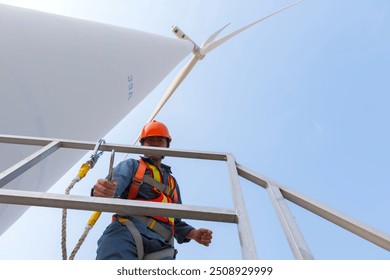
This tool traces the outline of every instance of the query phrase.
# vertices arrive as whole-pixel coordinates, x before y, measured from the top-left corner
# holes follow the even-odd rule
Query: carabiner
[[[103,153],[103,151],[99,151],[99,149],[101,145],[106,143],[104,139],[100,139],[95,146],[93,153],[89,162],[90,162],[91,168],[93,168],[93,167],[99,158]]]

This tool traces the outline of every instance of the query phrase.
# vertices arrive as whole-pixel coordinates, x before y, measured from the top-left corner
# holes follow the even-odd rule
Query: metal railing
[[[390,236],[346,216],[285,187],[238,164],[232,154],[170,149],[150,147],[139,147],[127,145],[103,144],[98,148],[102,151],[112,151],[135,154],[148,154],[151,150],[155,154],[176,157],[221,161],[225,161],[228,169],[234,206],[234,209],[188,205],[169,204],[152,202],[66,195],[6,189],[2,189],[2,187],[60,148],[66,148],[86,150],[93,150],[96,143],[70,140],[0,135],[0,143],[10,143],[14,144],[42,146],[39,150],[0,173],[0,203],[61,208],[110,212],[122,214],[129,213],[136,215],[154,216],[154,215],[231,223],[237,224],[238,232],[243,259],[257,259],[254,240],[244,200],[239,181],[239,176],[267,190],[269,196],[295,259],[314,259],[312,254],[287,204],[287,200],[385,249],[390,251]]]

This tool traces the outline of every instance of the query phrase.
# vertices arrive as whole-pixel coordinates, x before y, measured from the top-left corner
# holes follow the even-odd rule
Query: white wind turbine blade
[[[175,91],[190,72],[198,61],[200,60],[195,54],[191,59],[180,71],[168,88],[166,92],[158,104],[155,108],[152,114],[148,120],[148,122],[152,121]]]
[[[213,41],[214,41],[217,36],[229,25],[231,24],[229,23],[227,24],[223,27],[214,33],[202,44],[202,48],[206,46]]]
[[[160,111],[175,91],[190,72],[198,61],[200,60],[198,56],[194,55],[193,56],[189,62],[183,67],[175,78],[170,85],[151,115],[148,120],[147,123],[152,121]],[[137,138],[135,140],[133,144],[135,145],[139,139],[140,137],[140,133]]]
[[[214,49],[224,43],[228,40],[237,35],[243,31],[264,20],[269,18],[274,15],[283,11],[303,1],[304,0],[300,0],[289,5],[266,16],[247,25],[215,41],[210,43],[200,50],[201,55],[206,55],[206,54]]]
[[[203,44],[201,49],[195,45],[194,47],[193,56],[189,62],[183,67],[175,78],[172,82],[149,118],[147,122],[151,122],[156,116],[160,111],[179,86],[191,71],[197,62],[205,57],[206,54],[238,34],[256,24],[266,19],[303,1],[304,0],[300,0],[289,5],[266,16],[227,35],[223,37],[216,41],[214,41],[215,39],[230,23],[226,25],[211,35]],[[140,134],[134,142],[134,146],[139,139]]]

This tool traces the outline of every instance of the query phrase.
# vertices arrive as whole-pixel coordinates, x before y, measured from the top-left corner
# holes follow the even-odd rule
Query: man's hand
[[[105,179],[99,179],[95,185],[94,184],[93,196],[98,197],[110,197],[110,198],[114,197],[114,195],[117,183],[115,181],[111,182]]]
[[[203,228],[199,228],[201,229],[194,229],[189,232],[186,237],[189,239],[192,239],[201,244],[205,246],[209,246],[211,242],[213,232],[211,230]]]

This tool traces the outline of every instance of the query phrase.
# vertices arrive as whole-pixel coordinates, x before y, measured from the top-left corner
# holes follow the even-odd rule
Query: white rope
[[[62,258],[63,260],[67,260],[66,236],[67,226],[67,210],[65,207],[62,211],[62,227],[61,236],[62,236],[61,240],[62,254]],[[65,195],[69,195],[70,191],[74,186],[75,184],[81,180],[82,179],[78,176],[76,176],[71,182],[65,191]]]
[[[89,232],[92,228],[92,226],[88,225],[86,225],[86,226],[83,233],[80,238],[74,249],[70,255],[69,258],[69,260],[74,260],[74,258],[76,254],[85,240]]]

